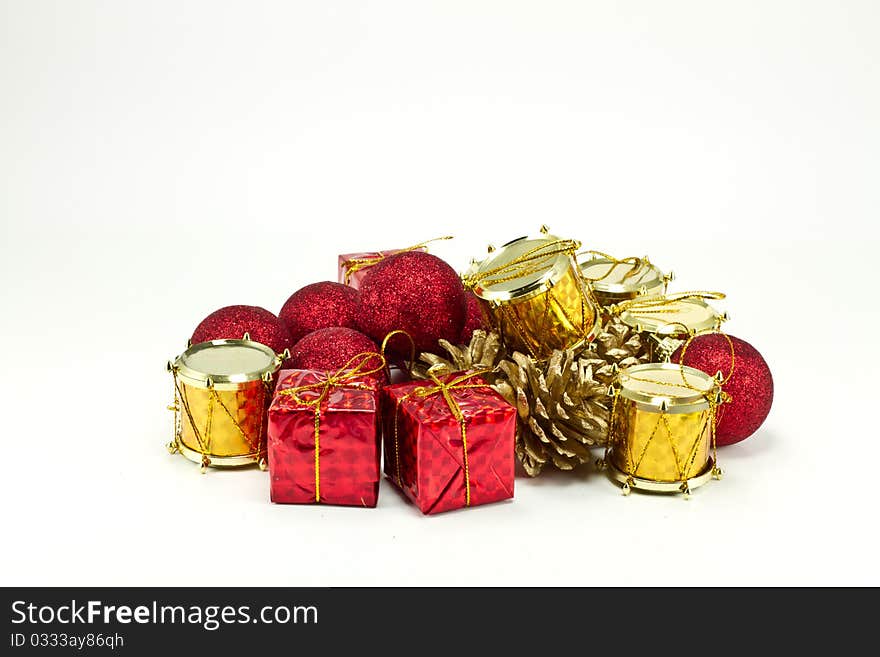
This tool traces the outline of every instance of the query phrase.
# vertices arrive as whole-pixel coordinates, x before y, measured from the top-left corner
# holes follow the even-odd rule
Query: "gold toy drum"
[[[203,472],[208,466],[233,467],[257,463],[264,467],[266,452],[267,411],[272,399],[276,375],[285,356],[277,354],[267,346],[247,339],[237,340],[228,339],[194,344],[167,366],[173,375],[175,390],[175,424],[174,441],[168,445],[170,452],[178,451],[187,458],[200,464]]]
[[[520,351],[539,360],[549,357],[554,349],[574,348],[592,340],[598,331],[597,308],[581,276],[574,256],[580,243],[549,236],[542,228],[542,236],[535,238],[524,237],[514,240],[495,250],[482,263],[475,263],[464,277],[465,282],[485,304],[507,347]]]
[[[620,370],[614,390],[614,400],[606,461],[614,478],[624,484],[624,493],[637,489],[655,492],[688,492],[721,472],[715,469],[714,450],[714,430],[717,406],[722,400],[719,381],[697,369],[668,363],[649,363]]]
[[[595,299],[603,307],[640,296],[665,294],[668,282],[673,279],[672,273],[665,274],[646,258],[629,258],[617,260],[595,252],[589,252],[590,258],[580,261],[579,265],[584,279],[591,288]]]
[[[647,345],[649,359],[653,361],[664,361],[691,336],[700,333],[719,329],[722,323],[728,319],[727,313],[721,313],[706,302],[702,296],[692,296],[687,293],[680,295],[638,297],[628,302],[618,304],[619,320],[641,334],[643,344]],[[711,298],[725,298],[722,293],[711,293]]]

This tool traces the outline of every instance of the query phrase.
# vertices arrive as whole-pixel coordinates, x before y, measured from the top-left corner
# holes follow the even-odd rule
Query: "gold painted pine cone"
[[[528,476],[537,476],[548,462],[559,469],[568,470],[591,461],[590,447],[603,445],[607,436],[610,406],[606,391],[613,376],[613,364],[623,367],[646,361],[639,337],[619,322],[612,321],[600,334],[594,344],[578,353],[572,350],[555,350],[548,360],[539,362],[517,351],[508,356],[497,333],[476,331],[469,345],[456,346],[444,341],[439,342],[446,353],[446,357],[422,352],[414,369],[414,377],[426,379],[428,367],[433,367],[450,372],[483,368],[488,383],[518,410],[516,454]]]

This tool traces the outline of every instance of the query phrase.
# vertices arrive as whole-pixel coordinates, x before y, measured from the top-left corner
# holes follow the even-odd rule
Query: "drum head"
[[[663,275],[659,269],[649,263],[635,267],[629,263],[616,263],[603,258],[596,258],[580,263],[581,270],[588,283],[597,291],[611,293],[629,293],[636,292],[643,287],[650,291],[663,286]]]
[[[216,340],[197,344],[192,346],[177,359],[178,374],[189,383],[205,385],[209,379],[214,383],[236,383],[259,380],[267,373],[275,372],[280,365],[279,360],[270,348],[262,344],[247,340]]]
[[[631,327],[639,327],[646,332],[664,335],[675,335],[699,332],[715,328],[721,323],[721,315],[717,310],[701,299],[695,298],[688,298],[670,302],[661,308],[641,307],[637,306],[626,310],[620,314],[621,321]]]
[[[664,403],[670,412],[692,412],[697,409],[694,405],[707,407],[706,396],[717,384],[712,377],[697,369],[670,363],[649,363],[624,369],[619,373],[620,395],[642,404],[657,407]]]
[[[558,239],[553,236],[535,238],[520,238],[503,245],[472,270],[471,274],[479,277],[483,274],[487,274],[487,278],[474,286],[474,292],[480,297],[489,301],[506,301],[520,298],[540,289],[545,284],[553,284],[562,278],[573,266],[571,257],[566,253],[556,253],[541,259],[531,260],[516,271],[500,274],[495,278],[487,272],[502,267],[542,246],[548,245]]]

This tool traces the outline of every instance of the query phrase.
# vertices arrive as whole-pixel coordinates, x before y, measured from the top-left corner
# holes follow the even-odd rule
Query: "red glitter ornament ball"
[[[773,401],[774,387],[772,375],[768,366],[761,354],[750,344],[736,337],[729,336],[733,344],[735,357],[733,375],[722,389],[731,397],[731,401],[719,406],[719,418],[716,429],[716,439],[719,446],[734,444],[747,438],[757,431],[768,415]],[[731,346],[722,334],[707,334],[696,337],[687,347],[684,354],[684,364],[714,376],[719,370],[727,377],[731,367]],[[681,348],[672,355],[672,362],[681,363]]]
[[[361,285],[361,297],[357,315],[358,328],[380,344],[387,334],[395,330],[403,330],[413,338],[417,352],[437,350],[440,337],[454,343],[459,339],[465,320],[465,291],[457,273],[442,259],[424,252],[412,251],[393,255],[369,269]],[[394,353],[408,356],[409,346],[407,339],[391,340],[389,346]]]
[[[196,328],[191,337],[192,344],[213,340],[226,339],[241,339],[246,331],[250,336],[251,340],[264,344],[277,353],[281,353],[293,344],[288,329],[273,313],[261,307],[242,305],[234,305],[221,308],[207,316]]]
[[[465,293],[466,305],[465,322],[458,343],[461,344],[469,344],[475,330],[482,329],[486,330],[490,328],[490,322],[483,302],[471,291],[467,290]]]
[[[353,357],[365,352],[379,352],[377,345],[367,336],[357,330],[341,327],[329,327],[310,333],[297,342],[291,353],[290,366],[296,369],[323,370],[337,370],[347,364]],[[374,358],[369,360],[364,369],[373,369],[382,363]],[[384,382],[387,376],[384,371],[374,375]]]
[[[358,291],[352,287],[333,282],[326,281],[308,285],[293,293],[288,299],[279,313],[279,317],[289,330],[294,344],[311,332],[328,327],[338,327],[355,328],[355,313],[359,297]]]

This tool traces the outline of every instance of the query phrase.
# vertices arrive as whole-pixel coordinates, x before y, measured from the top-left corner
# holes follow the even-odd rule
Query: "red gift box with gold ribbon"
[[[451,239],[449,236],[432,239],[406,248],[380,251],[344,254],[338,256],[338,282],[359,289],[364,278],[371,267],[382,262],[388,257],[399,253],[411,251],[428,251],[428,245],[432,242]]]
[[[271,501],[278,503],[312,504],[317,503],[375,507],[377,502],[380,473],[379,381],[370,373],[364,373],[363,365],[334,373],[308,370],[285,370],[281,372],[268,416],[268,457]],[[382,358],[374,354],[370,358]]]
[[[384,387],[382,395],[385,463],[385,473],[426,515],[513,498],[514,492],[514,445],[517,411],[475,373],[455,373],[430,380],[401,383]]]

